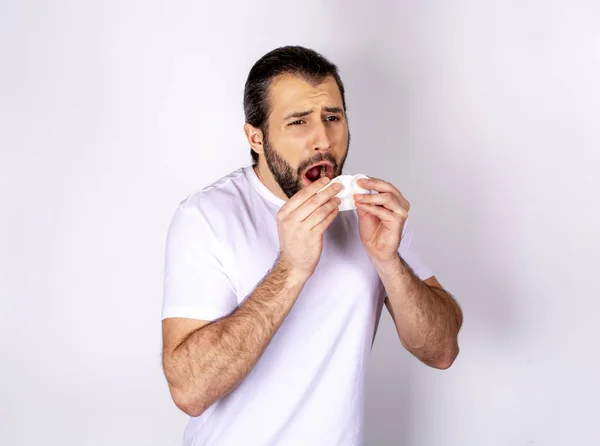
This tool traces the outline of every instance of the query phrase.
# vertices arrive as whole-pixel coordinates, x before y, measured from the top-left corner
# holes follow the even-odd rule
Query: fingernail
[[[324,185],[325,184],[329,183],[330,179],[327,177],[323,177],[322,182],[323,180]]]
[[[342,185],[338,183],[337,183],[332,186],[335,189],[333,190],[340,191],[342,189]]]
[[[354,195],[354,198],[357,200],[362,200],[362,198],[363,198],[361,194],[358,194]]]

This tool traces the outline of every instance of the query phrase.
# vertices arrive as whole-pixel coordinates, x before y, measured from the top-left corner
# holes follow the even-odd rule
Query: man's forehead
[[[311,83],[301,77],[287,74],[275,77],[271,83],[269,92],[271,109],[272,113],[281,114],[305,108],[312,104],[319,103],[325,107],[337,107],[342,108],[342,100],[340,91],[335,80],[332,76],[328,76],[318,83]]]

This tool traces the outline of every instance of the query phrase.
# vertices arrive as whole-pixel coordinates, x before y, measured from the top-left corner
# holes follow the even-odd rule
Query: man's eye
[[[329,121],[334,122],[334,121],[338,121],[341,119],[337,116],[328,116],[326,119]]]
[[[304,121],[302,120],[296,120],[298,121],[294,121],[289,124],[291,125],[300,125],[304,123]]]

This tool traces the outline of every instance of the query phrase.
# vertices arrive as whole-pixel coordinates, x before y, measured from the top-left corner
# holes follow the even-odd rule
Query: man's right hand
[[[337,183],[319,192],[329,181],[328,177],[316,181],[302,189],[283,205],[277,215],[277,220],[280,248],[279,262],[283,263],[292,273],[306,280],[312,275],[320,259],[323,247],[323,234],[331,224],[339,212],[338,207],[341,202],[335,195],[341,190],[342,186]]]

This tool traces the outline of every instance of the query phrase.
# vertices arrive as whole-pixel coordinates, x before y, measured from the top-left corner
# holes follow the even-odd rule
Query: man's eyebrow
[[[342,108],[334,106],[335,107],[324,107],[323,110],[329,113],[334,113],[343,114],[343,112]]]
[[[293,112],[289,114],[284,117],[284,121],[292,118],[296,118],[296,119],[304,117],[310,115],[313,111],[312,109],[310,110],[298,112]],[[334,106],[330,106],[332,107],[324,107],[323,110],[328,113],[332,113],[343,114],[343,109],[340,107]]]
[[[293,112],[285,116],[284,120],[287,120],[291,118],[301,118],[306,116],[312,113],[314,111],[312,110],[306,110],[308,111],[297,112]]]

